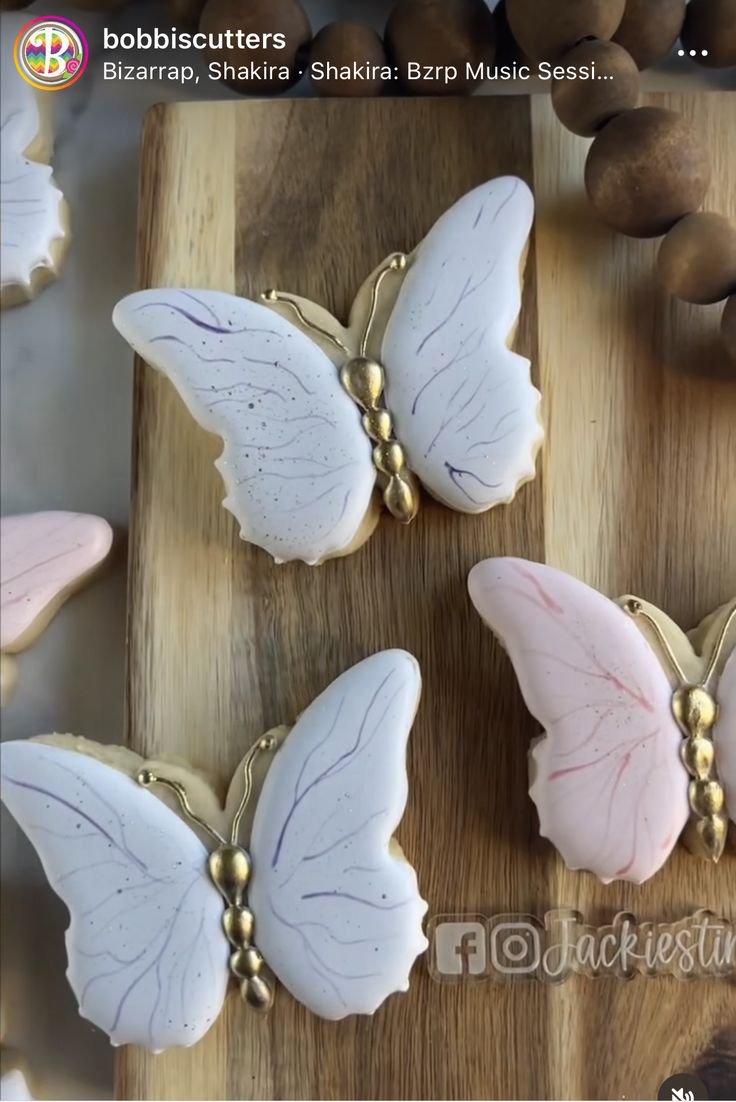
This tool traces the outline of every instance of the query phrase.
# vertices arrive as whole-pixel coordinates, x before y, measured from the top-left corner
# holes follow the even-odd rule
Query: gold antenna
[[[643,607],[640,601],[636,599],[629,599],[625,605],[625,609],[630,615],[644,619],[650,626],[681,684],[687,686],[688,680],[658,623]]]
[[[405,270],[407,263],[406,254],[397,253],[390,256],[379,273],[372,287],[370,309],[368,318],[360,344],[360,355],[366,357],[368,343],[376,315],[381,286],[386,276],[391,272],[396,272]]]
[[[706,673],[701,684],[704,689],[708,689],[708,683],[713,675],[725,643],[726,637],[730,627],[736,616],[736,603],[735,603],[725,620],[710,658]]]
[[[150,769],[141,769],[136,776],[137,783],[146,788],[158,785],[174,792],[185,816],[212,836],[221,845],[227,845],[226,841],[218,831],[211,826],[194,812],[190,805],[184,786],[178,782],[158,776]]]
[[[273,751],[278,743],[274,736],[263,736],[256,741],[247,753],[243,761],[244,790],[240,803],[233,819],[231,834],[231,844],[237,845],[238,836],[241,822],[252,792],[252,771],[255,760],[259,753]]]
[[[298,303],[290,296],[281,293],[272,288],[261,294],[261,298],[264,302],[285,304],[293,310],[301,324],[307,329],[317,334],[349,356],[351,355],[350,351],[344,343],[336,336],[320,326],[308,320]]]

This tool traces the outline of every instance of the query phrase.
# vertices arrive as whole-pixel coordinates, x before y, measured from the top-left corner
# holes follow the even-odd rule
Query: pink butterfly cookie
[[[106,521],[96,516],[68,512],[51,511],[5,517],[0,520],[0,651],[2,655],[2,675],[0,681],[2,703],[8,703],[16,678],[15,665],[11,656],[29,647],[69,596],[84,583],[108,555],[112,541],[112,530]]]
[[[622,879],[641,884],[663,865],[684,829],[688,846],[699,855],[717,862],[725,847],[729,815],[736,822],[736,599],[719,609],[688,636],[656,607],[633,596],[613,601],[565,573],[548,566],[510,557],[483,561],[471,571],[468,583],[473,604],[509,653],[527,706],[546,730],[530,751],[531,794],[539,813],[541,834],[553,842],[570,868],[591,870],[605,882]]]

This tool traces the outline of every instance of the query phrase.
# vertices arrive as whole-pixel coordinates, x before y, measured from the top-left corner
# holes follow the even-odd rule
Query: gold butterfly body
[[[255,1010],[263,1014],[272,1008],[274,998],[274,984],[266,969],[265,959],[254,943],[255,916],[247,905],[247,891],[252,871],[252,860],[247,850],[238,844],[242,819],[248,806],[253,789],[253,765],[259,753],[275,751],[278,740],[271,734],[257,739],[242,761],[243,792],[232,821],[229,842],[223,835],[192,808],[185,786],[179,781],[160,776],[150,768],[141,768],[136,775],[137,783],[146,788],[158,785],[174,793],[184,816],[215,840],[219,845],[209,854],[208,869],[211,878],[226,904],[222,919],[222,929],[232,949],[229,960],[230,973],[239,985],[242,997]]]
[[[621,605],[628,614],[645,622],[649,627],[677,682],[672,699],[672,712],[684,736],[680,752],[682,761],[689,774],[688,797],[691,813],[684,839],[692,853],[715,863],[721,858],[727,840],[729,819],[726,810],[725,791],[718,777],[712,733],[718,719],[718,703],[711,689],[720,662],[727,652],[726,642],[731,628],[736,621],[736,603],[725,608],[723,616],[697,682],[688,675],[660,623],[653,606],[644,607],[644,603],[636,598],[626,598]]]
[[[381,288],[389,274],[404,276],[410,260],[404,253],[395,253],[389,257],[369,279],[366,286],[370,286],[370,304],[357,349],[351,349],[341,337],[307,316],[315,306],[306,300],[270,289],[261,295],[263,303],[275,307],[286,307],[289,313],[293,313],[302,331],[348,357],[339,370],[340,381],[344,389],[362,412],[362,426],[369,439],[374,442],[373,462],[382,479],[384,504],[393,517],[406,525],[414,519],[419,509],[419,489],[417,479],[408,468],[404,449],[395,436],[392,416],[383,403],[385,384],[385,370],[380,361],[369,354],[369,347],[380,305]]]

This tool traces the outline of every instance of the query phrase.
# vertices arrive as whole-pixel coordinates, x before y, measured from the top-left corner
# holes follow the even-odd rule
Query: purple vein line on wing
[[[141,872],[147,873],[147,865],[119,843],[98,823],[86,813],[61,797],[46,789],[28,782],[21,781],[6,775],[4,780],[10,784],[46,797],[65,807],[75,815],[83,819],[104,837],[114,848],[127,857],[137,865]]]
[[[394,903],[377,903],[368,899],[335,889],[329,890],[316,891],[302,894],[301,899],[305,901],[322,898],[328,898],[345,900],[367,906],[377,910],[392,911],[405,906],[412,901],[411,897]]]
[[[276,867],[287,829],[298,807],[311,790],[331,776],[358,751],[372,709],[381,692],[397,671],[393,669],[386,675],[373,693],[358,730],[354,744],[321,772],[317,777],[313,779],[301,793],[297,789],[304,772],[307,762],[305,761],[295,788],[295,797],[284,821],[277,842],[271,864],[272,869]],[[330,730],[330,735],[334,730],[337,720],[337,714]],[[328,735],[317,745],[321,746],[326,740]],[[338,710],[338,716],[342,707],[343,699]],[[392,697],[387,709],[395,698]]]

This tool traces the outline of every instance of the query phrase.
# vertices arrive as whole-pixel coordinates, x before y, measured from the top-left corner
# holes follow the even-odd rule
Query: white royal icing
[[[114,310],[113,322],[135,351],[171,379],[198,423],[223,439],[224,449],[217,462],[228,494],[223,504],[239,520],[242,538],[267,550],[277,561],[302,560],[311,564],[344,552],[355,542],[369,512],[376,475],[369,442],[362,429],[357,409],[341,387],[335,366],[319,346],[265,306],[227,294],[200,290],[164,289],[139,292],[123,299]]]
[[[419,893],[415,871],[391,840],[407,803],[406,745],[419,699],[421,680],[417,661],[405,651],[393,650],[372,655],[341,675],[303,712],[273,760],[257,804],[249,848],[253,872],[246,900],[255,918],[255,943],[282,984],[312,1012],[328,1019],[374,1012],[389,995],[408,989],[411,966],[428,944],[421,928],[427,905]],[[193,1044],[206,1033],[220,1013],[228,985],[230,948],[222,926],[224,902],[208,872],[208,850],[186,822],[148,790],[138,784],[123,758],[119,769],[68,738],[61,745],[35,739],[5,742],[1,762],[2,800],[35,847],[51,885],[69,909],[67,975],[83,1016],[105,1031],[115,1045],[134,1043],[154,1051]]]
[[[377,515],[371,504],[376,477],[372,447],[355,406],[342,387],[338,368],[366,351],[353,318],[367,302],[378,303],[380,280],[374,273],[359,293],[347,331],[321,307],[294,296],[276,296],[268,306],[208,290],[162,289],[143,291],[121,300],[112,321],[138,354],[171,379],[199,424],[223,438],[224,449],[217,463],[228,491],[224,504],[240,522],[242,538],[267,550],[278,562],[298,559],[313,564],[356,549],[369,535]],[[515,177],[500,177],[469,192],[443,215],[414,253],[387,323],[384,310],[381,358],[385,373],[385,404],[411,470],[437,499],[459,512],[479,513],[512,499],[519,486],[534,477],[536,455],[543,438],[539,393],[531,382],[529,361],[509,348],[521,307],[521,269],[533,218],[534,200],[526,183]]]
[[[468,193],[443,215],[417,249],[388,324],[383,344],[383,360],[386,371],[386,401],[412,470],[435,497],[454,510],[475,514],[511,500],[519,486],[535,476],[535,457],[544,436],[539,416],[540,396],[530,381],[530,362],[507,347],[521,309],[521,267],[533,219],[533,195],[522,179],[501,176]]]
[[[33,88],[20,77],[4,48],[1,81],[0,109],[2,136],[0,143],[0,195],[1,217],[0,246],[0,292],[4,298],[11,291],[19,298],[30,298],[34,289],[34,281],[43,269],[53,273],[56,265],[55,244],[65,237],[64,202],[62,194],[54,184],[50,165],[31,160],[27,155],[41,135],[42,123],[37,95]]]
[[[298,1000],[319,1016],[337,1020],[351,1014],[372,1014],[391,993],[408,990],[411,966],[428,945],[421,926],[427,906],[419,891],[413,866],[393,852],[389,841],[403,814],[407,798],[406,745],[418,703],[421,683],[417,660],[402,650],[377,653],[351,668],[328,687],[302,715],[271,765],[257,806],[250,846],[254,870],[248,899],[256,917],[256,941],[272,970]]]

